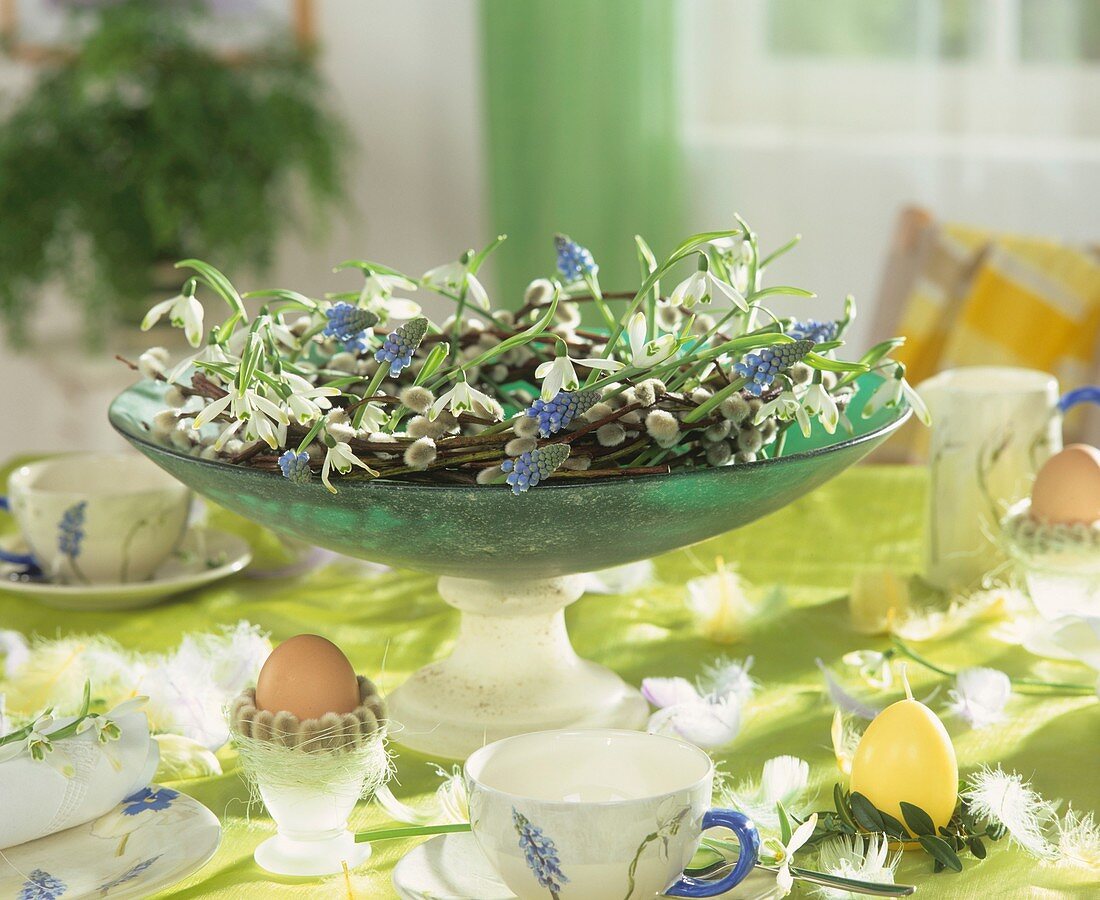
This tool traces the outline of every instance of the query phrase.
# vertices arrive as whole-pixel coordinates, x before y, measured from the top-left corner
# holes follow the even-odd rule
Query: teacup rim
[[[49,466],[70,461],[92,462],[96,460],[133,461],[143,464],[147,462],[146,458],[138,453],[104,451],[72,452],[53,454],[21,464],[9,473],[6,486],[8,492],[16,485],[23,494],[59,497],[132,498],[167,493],[190,494],[190,488],[156,467],[150,470],[166,477],[164,483],[157,486],[129,487],[125,484],[113,486],[112,490],[96,493],[87,489],[73,490],[61,490],[29,484],[35,473]]]
[[[471,784],[476,784],[479,790],[528,804],[561,808],[576,808],[580,806],[606,808],[624,807],[635,804],[652,803],[695,789],[708,781],[712,781],[716,772],[716,765],[712,757],[702,749],[688,741],[668,735],[628,729],[591,729],[570,728],[566,729],[549,729],[513,735],[487,744],[470,754],[462,765],[468,793]],[[518,740],[547,735],[572,735],[591,736],[596,734],[619,735],[633,738],[642,737],[659,740],[686,747],[706,761],[707,765],[705,773],[695,781],[670,790],[635,798],[598,801],[545,800],[492,787],[474,777],[470,771],[470,764],[475,758],[496,746]]]

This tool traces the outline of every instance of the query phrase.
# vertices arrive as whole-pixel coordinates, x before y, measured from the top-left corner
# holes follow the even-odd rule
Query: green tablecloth
[[[832,709],[824,698],[816,656],[837,667],[846,651],[885,643],[857,635],[849,628],[844,595],[854,573],[861,568],[893,567],[906,573],[920,570],[926,476],[921,469],[861,467],[756,524],[657,560],[658,584],[622,597],[587,595],[566,612],[577,651],[611,667],[635,685],[646,675],[693,675],[722,652],[756,658],[752,672],[763,686],[747,710],[743,728],[730,750],[717,756],[721,769],[737,778],[758,777],[763,760],[783,753],[808,759],[823,808],[838,776],[828,736]],[[276,641],[307,630],[324,634],[345,650],[357,668],[391,689],[414,669],[449,650],[458,615],[439,600],[432,577],[406,572],[372,573],[343,560],[304,577],[277,581],[240,576],[160,607],[123,613],[60,613],[0,590],[0,627],[41,634],[104,632],[129,647],[151,650],[174,646],[182,633],[247,619],[269,630]],[[964,772],[984,763],[1000,763],[1029,777],[1045,796],[1063,798],[1082,811],[1100,810],[1100,705],[1095,698],[1015,698],[1006,724],[974,732],[947,718]],[[272,878],[253,865],[252,851],[274,828],[260,808],[246,809],[247,790],[229,762],[224,776],[172,785],[199,799],[221,818],[226,829],[220,851],[202,871],[161,896],[243,898],[349,896],[343,878],[320,881]],[[918,884],[925,898],[1100,897],[1100,880],[1084,870],[1042,865],[1001,842],[982,863],[966,856],[964,873],[932,875],[927,857],[908,853],[897,878]],[[784,613],[751,633],[742,644],[722,649],[696,636],[685,603],[685,580],[714,569],[716,556],[737,564],[745,577],[757,585],[782,584],[789,606]],[[992,639],[978,624],[949,638],[920,645],[927,656],[951,666],[984,664],[1022,675],[1038,663],[1023,651]],[[412,842],[379,843],[372,860],[355,874],[350,888],[354,897],[391,897],[390,870]],[[424,759],[398,754],[396,795],[410,800],[434,790],[438,780]],[[1045,677],[1086,682],[1096,676],[1080,666],[1042,664]],[[389,821],[377,806],[360,804],[353,824],[373,828]],[[919,670],[911,674],[919,695],[944,681]],[[220,520],[259,538],[253,527],[225,515]]]

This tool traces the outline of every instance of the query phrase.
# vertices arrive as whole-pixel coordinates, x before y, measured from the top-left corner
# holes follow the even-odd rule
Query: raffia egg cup
[[[254,784],[279,831],[256,848],[254,859],[265,870],[279,875],[312,876],[335,874],[364,862],[371,854],[370,844],[357,844],[347,826],[349,816],[360,797],[385,781],[389,766],[384,743],[385,705],[372,682],[359,675],[360,704],[354,712],[343,714],[328,713],[318,719],[300,720],[288,711],[274,713],[256,708],[255,689],[248,689],[236,697],[229,710],[230,725],[246,776]]]

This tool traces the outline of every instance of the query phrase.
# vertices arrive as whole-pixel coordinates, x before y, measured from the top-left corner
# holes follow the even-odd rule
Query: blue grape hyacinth
[[[407,322],[387,335],[382,347],[375,354],[376,361],[390,364],[390,376],[395,378],[399,376],[405,367],[411,365],[413,355],[420,345],[427,331],[428,323],[427,318],[419,317]]]
[[[527,865],[542,888],[550,892],[552,898],[557,898],[562,889],[562,885],[570,881],[562,871],[557,849],[553,841],[513,807],[513,823],[519,839],[519,845],[523,852]]]
[[[507,474],[507,483],[512,486],[513,493],[517,495],[523,493],[536,486],[558,468],[569,457],[570,449],[568,445],[558,443],[525,452],[515,459],[506,459],[501,466],[501,470]]]
[[[334,338],[344,343],[346,349],[353,351],[360,351],[366,348],[364,332],[378,322],[377,315],[352,303],[340,302],[335,304],[325,312],[328,322],[323,331],[324,337]]]
[[[571,283],[583,280],[587,276],[595,276],[599,269],[590,251],[567,236],[562,234],[557,234],[554,239],[557,256],[557,269],[567,283]]]
[[[574,419],[588,410],[601,399],[601,393],[597,391],[559,391],[550,401],[544,401],[539,397],[526,411],[526,416],[538,419],[540,435],[545,438],[569,426]]]
[[[58,525],[58,548],[61,553],[70,558],[75,558],[80,555],[82,542],[84,537],[84,526],[86,501],[81,501],[66,509]]]
[[[815,342],[808,340],[799,340],[791,343],[774,345],[746,355],[742,360],[734,365],[734,372],[750,380],[745,386],[745,390],[757,397],[761,396],[773,383],[778,374],[790,368],[812,350]]]
[[[787,329],[787,335],[798,340],[809,340],[815,343],[824,343],[836,339],[838,328],[836,321],[822,321],[811,319],[794,321]]]
[[[312,472],[309,466],[310,455],[304,451],[296,453],[292,450],[287,450],[280,457],[278,461],[283,476],[293,483],[299,485],[307,484],[312,479]]]

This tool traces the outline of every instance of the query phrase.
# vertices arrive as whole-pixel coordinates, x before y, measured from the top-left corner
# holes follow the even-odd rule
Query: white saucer
[[[412,849],[398,863],[393,872],[392,883],[400,900],[516,900],[516,895],[510,891],[495,873],[471,834],[467,832],[437,835]],[[724,897],[746,900],[764,900],[775,896],[775,876],[765,871],[756,870]]]
[[[0,563],[0,591],[28,595],[51,607],[75,610],[124,610],[151,605],[170,596],[226,577],[243,569],[251,561],[251,549],[247,542],[237,536],[211,528],[195,527],[188,530],[180,545],[156,571],[149,581],[119,584],[65,585],[29,580],[15,580],[10,577],[21,568],[7,563]],[[0,541],[4,549],[14,552],[27,552],[20,537],[8,537]]]
[[[515,896],[495,874],[471,833],[460,833],[437,835],[414,848],[399,861],[393,872],[393,885],[399,897],[405,900],[515,900]]]
[[[221,826],[212,812],[189,796],[152,785],[149,789],[158,793],[155,802],[147,803],[134,815],[134,804],[123,803],[95,821],[0,851],[0,897],[75,900],[83,898],[142,898],[175,884],[201,868],[214,854],[220,842]]]

